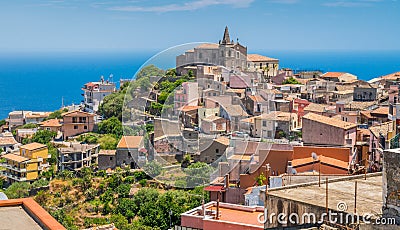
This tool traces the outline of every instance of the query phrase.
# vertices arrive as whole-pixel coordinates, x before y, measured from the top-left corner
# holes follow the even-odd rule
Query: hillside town
[[[89,82],[82,86],[82,104],[66,106],[56,111],[11,111],[0,127],[0,190],[0,212],[4,206],[1,194],[14,184],[24,183],[32,185],[45,180],[43,187],[31,187],[26,202],[38,202],[40,211],[52,216],[54,226],[72,229],[68,221],[55,214],[63,205],[52,209],[46,202],[55,197],[57,187],[67,186],[66,178],[84,178],[90,171],[91,190],[98,189],[101,183],[100,175],[111,178],[124,173],[128,175],[147,174],[131,183],[120,183],[128,187],[126,196],[114,195],[119,198],[135,200],[141,189],[156,188],[163,191],[200,189],[198,202],[179,213],[165,213],[165,225],[159,229],[270,229],[288,227],[295,229],[378,229],[362,221],[357,223],[335,222],[323,218],[323,213],[330,211],[359,217],[372,212],[371,221],[384,220],[391,221],[392,229],[397,229],[400,222],[400,145],[399,141],[400,107],[399,99],[400,72],[364,81],[351,73],[316,70],[296,70],[282,68],[278,59],[248,52],[247,46],[232,38],[227,26],[220,41],[214,44],[208,43],[200,44],[176,57],[176,67],[165,71],[153,66],[144,67],[132,81],[122,80],[119,85],[103,77],[97,82]],[[78,226],[89,229],[140,229],[129,225],[139,211],[135,212],[124,226],[110,217],[118,207],[114,200],[108,208],[112,211],[92,211],[88,218],[104,220]],[[324,220],[320,223],[290,223],[288,214],[283,221],[259,221],[269,219],[268,213],[294,213],[301,215],[311,211]],[[106,187],[92,199],[103,199]],[[345,202],[346,209],[339,209],[339,202]],[[118,185],[109,193],[119,194]],[[48,191],[47,199],[42,197]],[[128,212],[120,212],[126,217]]]

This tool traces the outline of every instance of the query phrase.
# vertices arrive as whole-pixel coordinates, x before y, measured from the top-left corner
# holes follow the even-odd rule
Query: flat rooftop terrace
[[[332,210],[338,210],[337,205],[341,202],[345,202],[347,205],[347,213],[354,213],[355,195],[355,181],[357,181],[357,201],[356,206],[358,215],[363,215],[367,213],[373,214],[382,213],[383,200],[382,195],[383,190],[382,188],[383,182],[382,173],[368,174],[366,181],[363,175],[328,180],[328,207]],[[300,202],[322,207],[325,207],[326,199],[326,186],[325,179],[321,177],[321,187],[319,187],[318,182],[316,182],[305,184],[276,188],[268,190],[268,195],[279,197]]]
[[[45,210],[37,203],[31,198],[25,198],[21,199],[0,200],[0,229],[14,230],[27,229],[37,230],[41,229],[56,230],[65,230],[65,228],[58,222]]]
[[[26,229],[39,230],[43,229],[23,208],[22,206],[14,206],[12,207],[1,207],[0,209],[0,213],[1,225],[0,229]]]

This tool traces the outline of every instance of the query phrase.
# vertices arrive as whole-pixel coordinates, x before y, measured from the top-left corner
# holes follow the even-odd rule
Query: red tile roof
[[[57,119],[49,119],[51,120],[44,121],[39,125],[42,127],[60,127],[62,126],[59,120]]]

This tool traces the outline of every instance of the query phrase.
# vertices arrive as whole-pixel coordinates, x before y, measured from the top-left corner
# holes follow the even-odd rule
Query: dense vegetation
[[[292,77],[287,78],[289,79],[284,80],[282,84],[302,84],[302,83],[298,81],[298,80],[291,76]]]
[[[59,222],[69,229],[73,229],[86,228],[110,223],[114,223],[118,229],[165,229],[180,223],[180,214],[200,205],[203,197],[207,203],[209,201],[208,194],[203,192],[201,186],[191,191],[179,190],[161,190],[156,188],[158,184],[150,181],[148,176],[143,171],[130,172],[119,169],[117,172],[111,175],[106,175],[103,170],[95,173],[89,168],[86,168],[76,176],[71,172],[67,171],[59,174],[56,179],[50,183],[50,189],[45,191],[41,191],[36,195],[35,200],[51,213]],[[22,192],[13,192],[18,194],[27,195]],[[20,191],[27,191],[21,188]]]

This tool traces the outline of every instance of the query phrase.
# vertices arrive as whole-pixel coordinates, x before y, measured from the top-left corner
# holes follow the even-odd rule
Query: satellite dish
[[[314,161],[315,159],[315,161],[318,160],[318,155],[314,152],[312,152],[311,155]]]

